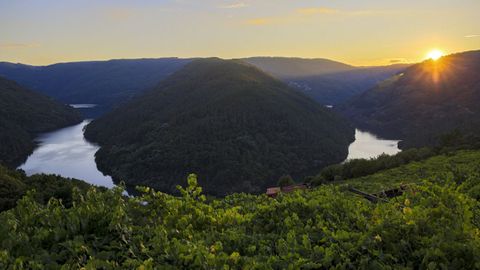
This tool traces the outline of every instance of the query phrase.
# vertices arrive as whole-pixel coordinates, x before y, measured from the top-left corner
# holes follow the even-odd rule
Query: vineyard
[[[211,199],[202,194],[195,175],[189,175],[186,187],[179,187],[182,196],[175,197],[146,188],[140,188],[142,196],[124,197],[121,188],[103,191],[92,188],[86,193],[74,189],[71,204],[67,208],[60,200],[52,198],[46,205],[35,200],[35,191],[30,191],[18,202],[16,208],[0,213],[0,269],[264,269],[480,269],[480,206],[477,200],[480,193],[479,152],[465,151],[449,155],[439,156],[361,178],[320,186],[310,190],[280,195],[273,199],[263,195],[235,194],[220,199]],[[412,178],[405,193],[382,203],[373,203],[344,189],[347,184],[370,191],[384,186],[372,185],[393,177],[398,173],[403,173],[388,183],[392,186]],[[459,165],[455,167],[450,164],[453,159]],[[371,185],[366,185],[370,176]]]

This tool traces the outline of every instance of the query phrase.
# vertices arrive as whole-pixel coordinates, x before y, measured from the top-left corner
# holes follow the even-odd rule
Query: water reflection
[[[362,131],[357,129],[355,132],[355,140],[349,147],[347,160],[354,159],[358,159],[362,158],[367,159],[374,158],[384,153],[389,155],[393,155],[401,151],[398,147],[398,140],[387,140],[379,138],[373,134],[368,132]]]
[[[98,105],[96,104],[70,104],[68,105],[72,107],[72,108],[79,109],[85,109],[94,108]]]
[[[39,145],[23,164],[19,168],[24,170],[29,175],[39,173],[56,174],[66,177],[74,178],[83,180],[91,184],[111,188],[115,186],[110,176],[103,175],[97,168],[94,156],[99,147],[85,140],[83,134],[83,129],[91,120],[86,120],[79,124],[52,132],[40,135],[37,139]],[[390,155],[396,154],[401,151],[398,147],[398,141],[380,139],[371,133],[358,130],[356,130],[355,136],[355,140],[349,147],[347,160],[352,159],[365,158],[367,159],[376,157],[383,153]],[[134,194],[133,190],[129,190],[129,194]]]
[[[39,173],[54,174],[83,180],[94,185],[103,186],[110,188],[115,186],[110,176],[103,175],[97,168],[94,156],[99,147],[86,141],[83,135],[83,129],[91,120],[86,120],[79,124],[52,132],[40,135],[37,139],[39,145],[29,157],[25,163],[19,167],[25,171],[28,175]]]

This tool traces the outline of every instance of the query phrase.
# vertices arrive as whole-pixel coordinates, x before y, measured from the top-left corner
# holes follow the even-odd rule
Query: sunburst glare
[[[427,53],[427,59],[430,59],[435,61],[442,57],[443,55],[444,57],[444,53],[441,50],[435,49]]]

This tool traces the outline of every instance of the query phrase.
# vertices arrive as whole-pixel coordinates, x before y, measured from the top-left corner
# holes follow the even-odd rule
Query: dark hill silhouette
[[[160,81],[180,68],[191,60],[174,58],[162,58],[158,59],[144,59],[97,61],[62,63],[45,66],[35,66],[7,63],[0,63],[0,74],[29,88],[67,103],[91,103],[108,107],[129,99],[137,94],[153,87]]]

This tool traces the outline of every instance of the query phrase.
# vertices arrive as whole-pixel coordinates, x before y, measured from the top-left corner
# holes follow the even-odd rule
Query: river
[[[24,164],[19,167],[29,175],[38,173],[57,174],[66,177],[74,178],[83,180],[91,184],[111,188],[114,184],[110,176],[103,175],[97,168],[94,156],[99,147],[85,140],[83,134],[84,128],[91,120],[85,120],[82,122],[73,126],[60,129],[53,132],[42,134],[37,138],[38,146],[28,158]],[[373,134],[365,131],[356,130],[355,136],[355,140],[349,147],[347,160],[358,158],[372,158],[384,153],[391,155],[399,152],[398,146],[398,141],[386,140],[377,137]]]
[[[83,180],[91,184],[111,188],[114,184],[111,177],[103,175],[97,168],[94,155],[99,147],[85,140],[83,134],[83,129],[91,120],[86,120],[76,125],[60,129],[49,133],[41,134],[37,139],[38,146],[28,158],[24,164],[19,167],[29,175],[40,173],[53,174],[57,174],[66,177],[74,178]]]
[[[384,153],[388,155],[393,155],[401,151],[398,147],[398,140],[388,140],[382,139],[373,134],[369,132],[356,129],[355,134],[355,141],[350,144],[348,151],[348,156],[346,160],[357,159],[367,159],[374,158]]]

